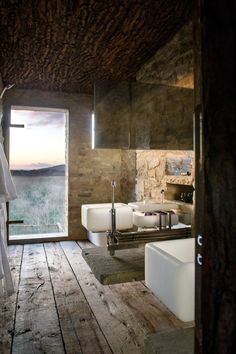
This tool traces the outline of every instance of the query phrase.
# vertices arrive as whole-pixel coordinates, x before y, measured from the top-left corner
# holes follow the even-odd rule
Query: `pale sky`
[[[26,128],[10,128],[10,169],[37,169],[61,164],[65,164],[66,126],[65,128],[66,116],[65,112],[51,112],[23,110],[11,110],[11,124],[24,124]]]

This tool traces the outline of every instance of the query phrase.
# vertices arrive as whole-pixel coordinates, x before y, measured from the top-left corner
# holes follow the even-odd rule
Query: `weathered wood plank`
[[[158,332],[169,331],[174,329],[178,329],[192,327],[194,326],[194,322],[182,322],[171,312],[168,309],[142,282],[130,282],[132,283],[119,284],[111,285],[109,286],[112,291],[123,303],[127,305],[134,314],[139,323],[145,328],[147,335],[153,333]]]
[[[144,349],[144,343],[145,331],[134,315],[130,311],[128,307],[115,296],[109,287],[101,285],[95,278],[87,264],[82,257],[80,247],[74,242],[61,242],[62,247],[75,273],[81,287],[96,318],[114,353],[130,353],[143,353]]]
[[[20,281],[16,316],[15,331],[13,342],[12,354],[30,354],[47,353],[64,354],[64,349],[53,295],[43,244],[36,244],[34,245],[25,245],[24,248]]]
[[[46,243],[44,246],[46,251],[46,255],[56,303],[59,319],[66,351],[67,354],[71,354],[84,353],[88,354],[111,353],[109,346],[98,325],[91,311],[84,295],[80,287],[59,243]]]
[[[23,249],[23,246],[19,245],[15,246],[9,246],[8,249],[9,260],[15,291],[11,296],[0,298],[0,353],[7,354],[11,352],[11,348],[12,338],[14,330],[14,324],[16,305],[17,294],[19,282],[21,262]]]

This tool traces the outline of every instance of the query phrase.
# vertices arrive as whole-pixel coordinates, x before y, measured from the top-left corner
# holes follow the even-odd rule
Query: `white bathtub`
[[[195,275],[195,266],[194,262],[195,252],[195,242],[194,238],[190,238],[186,239],[182,239],[150,243],[145,246],[145,278],[146,286],[151,289],[154,294],[182,321],[194,321],[194,301],[195,283],[194,279]]]

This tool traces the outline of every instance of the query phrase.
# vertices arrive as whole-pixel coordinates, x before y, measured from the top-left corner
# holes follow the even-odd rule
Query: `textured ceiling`
[[[15,83],[18,88],[36,89],[56,91],[92,93],[94,80],[105,79],[127,80],[135,78],[136,72],[157,50],[171,38],[190,17],[192,0],[76,0],[0,0],[0,70],[4,84]]]

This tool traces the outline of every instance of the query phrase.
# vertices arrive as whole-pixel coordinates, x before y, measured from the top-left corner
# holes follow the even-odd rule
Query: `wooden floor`
[[[192,323],[184,323],[175,318],[145,286],[144,282],[136,282],[102,286],[95,278],[81,255],[81,248],[89,246],[87,242],[64,241],[60,242],[9,246],[10,263],[15,285],[16,293],[5,299],[0,299],[0,354],[10,353],[21,354],[53,353],[57,354],[66,353],[70,354],[83,353],[89,354],[106,353],[114,353],[135,354],[144,353],[144,338],[153,333],[192,326]]]

